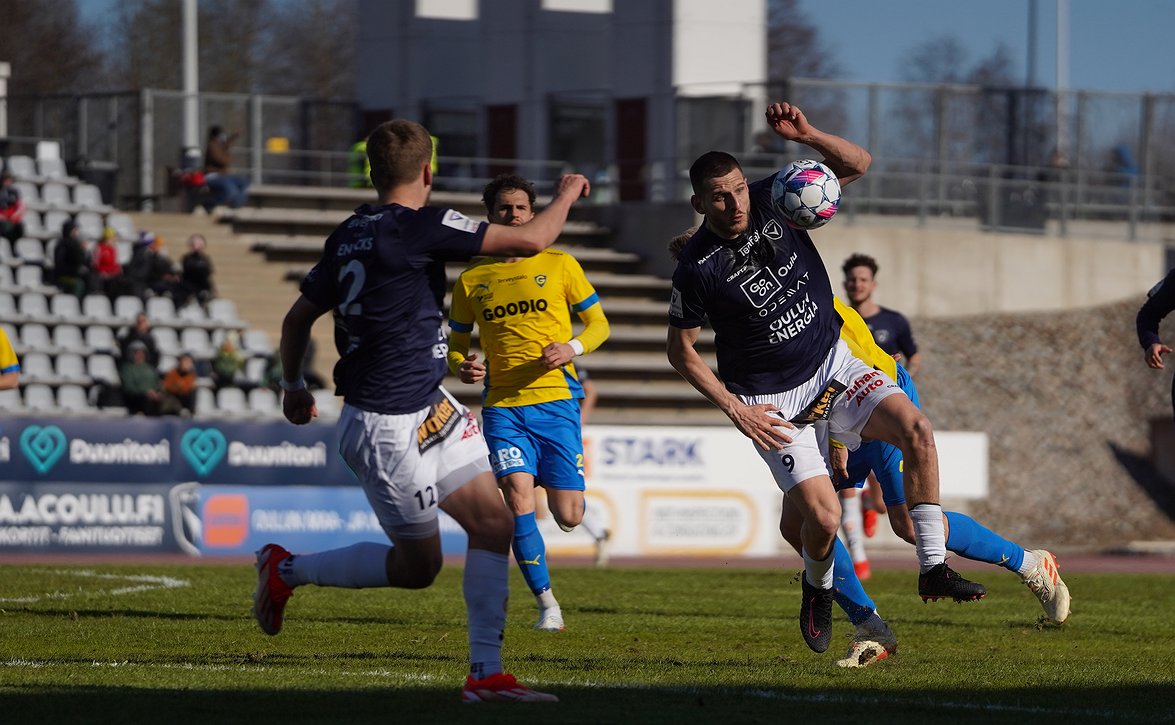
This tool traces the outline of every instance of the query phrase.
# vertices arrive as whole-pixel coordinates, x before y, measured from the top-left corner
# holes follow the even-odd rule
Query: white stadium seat
[[[86,391],[81,385],[73,384],[65,384],[59,387],[57,394],[57,406],[62,412],[75,413],[84,413],[93,411],[93,409],[89,404]]]
[[[119,349],[117,341],[111,328],[104,325],[96,324],[91,324],[85,328],[84,336],[85,342],[88,348],[95,353],[115,354]]]
[[[24,390],[24,405],[25,409],[31,412],[53,412],[56,408],[56,401],[52,388],[44,384],[34,383],[26,386]]]

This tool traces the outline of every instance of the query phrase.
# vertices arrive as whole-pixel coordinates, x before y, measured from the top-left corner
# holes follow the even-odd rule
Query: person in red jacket
[[[114,243],[115,231],[109,227],[104,230],[103,235],[91,252],[91,266],[94,278],[93,288],[112,297],[116,296],[121,288],[122,268],[118,261],[118,250]]]

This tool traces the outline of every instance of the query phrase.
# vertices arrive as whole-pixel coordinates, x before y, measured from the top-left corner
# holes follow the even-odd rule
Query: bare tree
[[[841,74],[841,69],[836,63],[831,52],[824,48],[819,27],[810,21],[799,8],[798,0],[770,0],[768,7],[768,77],[773,81],[780,81],[793,77],[816,78],[831,78]]]
[[[842,91],[808,85],[799,90],[792,81],[797,78],[820,79],[833,78],[843,74],[840,66],[835,62],[833,53],[825,47],[819,26],[810,21],[800,8],[797,0],[770,0],[768,6],[768,96],[774,99],[795,101],[803,104],[807,114],[824,128],[837,133],[847,133],[847,110],[849,106]],[[760,134],[771,143],[758,146],[781,146],[768,134]]]
[[[355,94],[356,62],[355,46],[357,42],[359,22],[357,0],[288,0],[283,12],[275,15],[268,23],[265,44],[265,61],[259,68],[261,83],[266,92],[326,99],[353,98]]]
[[[11,63],[12,76],[9,85],[9,93],[13,96],[68,93],[88,88],[101,81],[103,69],[101,51],[90,41],[95,34],[94,29],[82,20],[75,0],[42,0],[36,3],[25,0],[0,0],[0,60]]]

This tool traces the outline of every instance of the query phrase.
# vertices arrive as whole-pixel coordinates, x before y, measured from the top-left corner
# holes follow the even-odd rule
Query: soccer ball
[[[828,223],[837,211],[841,196],[840,184],[834,173],[826,166],[814,160],[799,160],[793,162],[777,173],[772,186],[772,198],[790,226],[804,230],[814,230]]]

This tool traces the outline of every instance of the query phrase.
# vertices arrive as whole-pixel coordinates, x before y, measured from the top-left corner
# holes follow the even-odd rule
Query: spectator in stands
[[[54,249],[53,258],[57,287],[64,292],[75,295],[80,301],[87,293],[90,274],[85,247],[81,239],[79,230],[75,222],[71,219],[62,223],[62,234]]]
[[[215,297],[215,290],[212,278],[214,271],[210,256],[205,252],[206,240],[202,235],[194,234],[187,240],[190,250],[181,258],[181,267],[180,288],[176,298],[177,304],[181,305],[186,303],[193,295],[200,304],[206,304],[211,298]]]
[[[205,153],[205,181],[211,193],[204,203],[207,211],[211,212],[213,207],[220,205],[227,205],[233,208],[239,208],[245,203],[249,182],[243,177],[228,173],[232,165],[231,143],[238,137],[238,133],[226,134],[219,125],[214,125],[210,127]]]
[[[229,387],[237,384],[238,376],[243,372],[245,365],[245,358],[240,354],[234,341],[226,337],[217,350],[216,354],[212,360],[212,378],[217,388]]]
[[[124,273],[131,287],[132,293],[141,298],[146,298],[152,269],[151,247],[155,240],[155,234],[142,229],[133,247],[131,257],[124,269]]]
[[[0,391],[18,388],[20,376],[20,367],[19,360],[6,333],[0,327]]]
[[[112,299],[125,293],[130,293],[130,286],[124,278],[122,268],[118,260],[118,251],[114,243],[116,233],[112,228],[106,227],[99,242],[91,251],[91,267],[93,274],[93,283],[92,288],[105,294]]]
[[[13,243],[24,236],[23,214],[25,207],[18,189],[13,185],[14,179],[13,174],[5,169],[0,175],[0,236],[8,239]]]
[[[162,389],[164,394],[161,408],[163,413],[169,415],[192,415],[195,411],[195,395],[198,379],[194,359],[189,353],[184,353],[178,359],[175,367],[168,371],[164,376],[162,383]]]
[[[151,324],[146,314],[139,313],[133,326],[126,328],[118,338],[122,360],[129,360],[132,346],[137,343],[142,344],[147,351],[147,361],[152,365],[157,365],[159,358],[158,348]]]
[[[132,286],[134,295],[144,298],[148,296],[171,296],[178,301],[182,295],[177,294],[179,278],[171,261],[162,250],[164,239],[160,236],[156,235],[149,231],[142,230],[132,252],[132,256],[125,269],[125,273]]]
[[[128,346],[129,358],[125,358],[120,370],[120,378],[124,403],[130,414],[143,414],[149,416],[159,415],[163,396],[158,372],[154,364],[148,361],[146,344],[137,341]]]
[[[876,286],[875,276],[879,268],[873,257],[862,254],[853,254],[843,263],[844,286],[849,303],[864,319],[877,344],[888,354],[892,355],[901,362],[911,377],[916,377],[921,364],[921,357],[907,318],[899,312],[879,305],[871,299]]]

